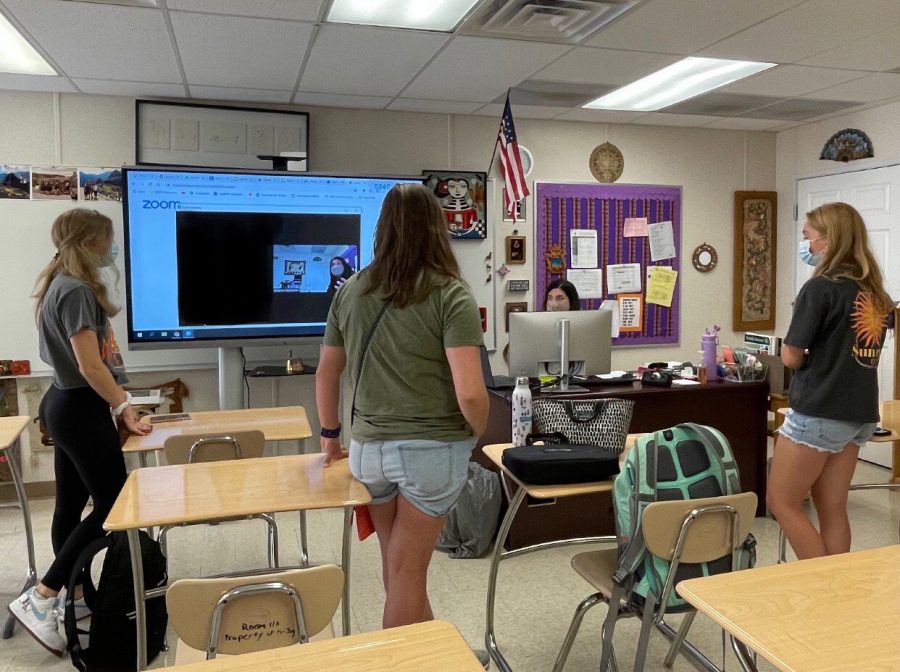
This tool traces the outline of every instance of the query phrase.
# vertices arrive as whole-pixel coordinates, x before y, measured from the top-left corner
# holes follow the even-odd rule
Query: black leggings
[[[125,464],[117,430],[112,420],[108,403],[89,387],[62,390],[52,385],[41,402],[40,414],[53,440],[55,448],[55,466],[56,500],[51,531],[55,559],[41,582],[49,588],[58,591],[67,583],[78,555],[91,542],[105,535],[102,525],[126,480]],[[90,495],[93,501],[93,509],[85,518],[81,518]]]

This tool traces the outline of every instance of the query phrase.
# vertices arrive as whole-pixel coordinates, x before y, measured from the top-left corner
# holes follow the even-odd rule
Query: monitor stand
[[[541,387],[541,395],[550,394],[581,394],[591,392],[588,388],[576,385],[568,385],[568,376],[565,376],[565,381],[561,378],[558,383],[549,387]]]
[[[546,388],[541,388],[541,394],[578,394],[590,392],[588,388],[569,384],[569,336],[570,320],[566,318],[560,318],[557,322],[560,347],[560,377],[557,384]]]

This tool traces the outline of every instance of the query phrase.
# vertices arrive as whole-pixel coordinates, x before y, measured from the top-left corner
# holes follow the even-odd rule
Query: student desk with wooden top
[[[614,397],[632,400],[634,404],[629,432],[640,433],[660,430],[684,422],[693,422],[713,426],[722,432],[728,440],[740,471],[742,489],[757,493],[759,504],[756,515],[765,515],[768,397],[768,382],[735,383],[722,381],[672,388],[644,387],[638,382],[622,385],[612,385],[578,380],[578,384],[589,388],[589,393],[552,397],[577,401]],[[547,503],[523,506],[512,524],[508,538],[508,548],[513,549],[554,539],[615,534],[610,493],[600,492]],[[489,390],[490,409],[487,428],[473,454],[473,460],[497,472],[497,466],[483,454],[481,446],[511,442],[510,390]],[[534,398],[542,397],[534,392]]]
[[[178,666],[178,672],[256,672],[262,669],[271,672],[483,672],[483,668],[455,626],[445,621],[432,621],[327,640],[314,641],[306,644],[284,647]]]
[[[22,477],[17,462],[21,457],[21,436],[30,422],[30,418],[26,416],[7,416],[0,418],[0,455],[5,459],[10,471],[18,502],[14,504],[0,506],[0,508],[17,507],[22,511],[26,541],[27,559],[28,563],[25,583],[18,595],[37,583],[34,543],[29,507]],[[4,626],[2,634],[3,640],[12,637],[15,625],[15,619],[9,615]]]
[[[900,544],[886,547],[751,569],[683,581],[677,585],[678,594],[732,635],[735,651],[744,671],[753,672],[757,669],[748,651],[752,649],[780,670],[787,672],[809,672],[892,671],[900,668]]]
[[[128,535],[134,581],[138,651],[138,671],[146,668],[145,600],[165,593],[165,587],[145,591],[138,529],[170,524],[191,523],[256,514],[334,508],[344,508],[342,563],[345,577],[342,605],[343,633],[350,632],[349,588],[350,540],[353,506],[369,503],[371,498],[366,488],[351,476],[347,460],[342,460],[325,469],[323,454],[311,454],[247,459],[142,468],[131,472],[104,524],[106,531],[125,531]]]

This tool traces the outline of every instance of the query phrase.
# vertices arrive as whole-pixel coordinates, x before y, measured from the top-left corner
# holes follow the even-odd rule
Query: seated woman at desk
[[[321,447],[327,465],[348,456],[340,441],[339,407],[341,374],[346,368],[353,391],[351,440],[349,450],[350,470],[373,496],[369,509],[380,544],[386,598],[382,620],[385,628],[434,619],[426,588],[428,566],[446,516],[457,500],[465,484],[470,456],[477,436],[486,429],[488,406],[479,353],[483,341],[478,307],[470,290],[460,277],[460,270],[448,242],[445,221],[436,197],[422,185],[404,184],[393,187],[385,198],[376,229],[373,262],[339,288],[330,309],[316,379],[317,408],[322,429]]]
[[[94,210],[78,208],[60,214],[52,224],[51,239],[58,251],[38,277],[36,295],[40,358],[53,368],[53,383],[40,404],[39,412],[53,440],[56,496],[51,535],[55,559],[41,581],[10,603],[9,611],[46,649],[61,657],[65,652],[66,644],[58,629],[59,592],[68,580],[78,557],[87,544],[105,535],[102,526],[127,477],[118,432],[110,414],[134,434],[146,435],[152,428],[138,423],[129,394],[121,387],[126,380],[124,365],[108,319],[121,309],[111,302],[101,271],[113,266],[116,253],[111,219]],[[76,602],[76,614],[88,615],[82,598]],[[89,514],[82,520],[89,496],[94,504]]]
[[[559,279],[548,284],[546,291],[544,305],[544,309],[551,312],[558,311],[574,311],[581,310],[579,296],[576,288],[570,281]]]

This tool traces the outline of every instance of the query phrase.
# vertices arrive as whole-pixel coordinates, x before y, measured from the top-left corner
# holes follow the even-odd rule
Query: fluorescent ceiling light
[[[656,111],[771,68],[778,64],[695,57],[688,57],[654,73],[585,104],[583,108],[639,111]]]
[[[449,32],[453,30],[479,0],[335,0],[326,18],[328,22],[346,23]]]
[[[57,75],[56,71],[43,58],[8,21],[4,16],[0,13],[0,44],[4,48],[0,50],[0,72],[7,73],[33,75]]]

